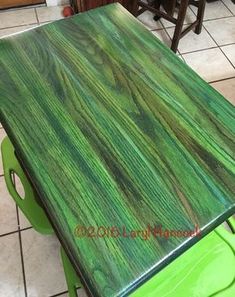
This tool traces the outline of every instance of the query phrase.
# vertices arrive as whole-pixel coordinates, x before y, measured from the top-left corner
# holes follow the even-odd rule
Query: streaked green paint
[[[149,240],[120,238],[78,238],[74,236],[74,229],[77,225],[94,226],[124,226],[129,230],[144,229],[147,224],[162,224],[164,228],[184,230],[193,229],[196,223],[206,233],[231,214],[235,210],[234,153],[235,111],[233,106],[198,76],[119,5],[115,4],[37,28],[21,34],[0,40],[0,119],[25,166],[59,234],[93,296],[123,296],[167,264],[174,257],[191,244],[186,238],[154,239]]]

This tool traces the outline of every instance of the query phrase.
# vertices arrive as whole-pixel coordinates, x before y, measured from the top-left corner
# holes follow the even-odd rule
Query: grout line
[[[182,60],[185,64],[187,64],[182,54],[180,54],[180,56]]]
[[[221,79],[215,80],[207,80],[203,79],[207,82],[207,84],[217,83],[218,82],[225,81],[226,80],[235,78],[235,76],[231,76],[233,77],[226,77]]]
[[[39,24],[37,22],[35,23],[23,24],[16,26],[12,26],[8,27],[0,28],[0,33],[1,31],[1,30],[10,29],[21,27],[35,25]]]
[[[213,49],[218,47],[219,49],[220,47],[205,27],[204,24],[204,22],[209,21],[220,19],[235,17],[233,15],[232,16],[228,16],[219,18],[204,20],[203,23],[203,27],[205,30],[209,35],[215,43],[217,45],[208,48],[204,48],[192,51],[182,53],[179,49],[177,50],[182,57],[183,59],[183,55],[186,54],[197,52],[205,50]],[[171,41],[172,41],[172,37],[171,39],[169,32],[168,34],[168,29],[171,29],[175,27],[173,26],[169,26],[171,27],[165,26],[164,25],[160,18],[160,20],[159,21],[163,27],[164,30],[166,34],[167,34]],[[227,59],[229,61],[233,68],[235,68],[235,67],[228,58],[222,50],[220,49],[223,54]],[[188,9],[196,16],[196,14],[189,5]],[[190,23],[189,23],[182,25],[186,27],[190,25]],[[157,29],[155,30],[151,30],[154,31],[160,30],[162,29]],[[231,43],[231,44],[235,44],[235,43]]]
[[[229,12],[233,15],[229,16],[226,16],[214,18],[207,19],[203,19],[203,22],[205,22],[217,20],[219,19],[220,20],[221,19],[234,17],[234,15],[229,9]],[[189,7],[191,11],[192,11],[195,16],[198,15],[193,11],[195,10],[191,9],[191,7]]]
[[[30,227],[26,227],[19,230],[20,232],[25,231],[32,229],[34,228],[31,226]]]
[[[231,16],[227,16],[215,18],[205,20],[204,18],[203,21],[203,25],[205,22],[218,20],[228,18],[233,18],[234,16],[234,14],[230,11],[232,14]],[[196,17],[197,15],[189,5],[189,8],[193,13]],[[226,6],[224,3],[223,4]]]
[[[27,9],[31,9],[39,7],[46,7],[46,4],[42,3],[40,4],[34,4],[30,5],[30,4],[23,6],[14,7],[4,8],[0,9],[0,14],[6,12],[17,11]]]
[[[164,28],[159,28],[157,29],[152,29],[149,31],[153,32],[157,31],[164,30]]]
[[[168,47],[170,47],[172,42],[172,39],[166,29],[161,21],[162,18],[161,18],[157,21],[161,24],[162,28],[155,29],[151,30],[151,32],[163,30],[165,34],[169,37],[170,41],[170,45],[166,44],[164,41],[160,41]]]
[[[33,228],[31,227],[25,227],[27,228],[17,229],[17,230],[6,233],[0,234],[0,237],[2,237],[14,234],[20,231],[21,233],[21,231],[25,231]]]
[[[209,84],[215,83],[227,80],[234,79],[235,79],[235,76],[227,78],[226,78],[213,81],[210,81]]]
[[[172,39],[166,28],[164,28],[164,30],[166,34],[169,38],[170,39],[170,43],[169,47],[171,50],[172,40]],[[181,54],[178,48],[177,49],[176,53],[175,53],[177,56],[177,52],[178,50],[179,54]],[[179,41],[180,43],[180,40]]]
[[[234,16],[235,15],[230,15],[232,16],[220,17],[212,19],[203,20],[203,22],[206,22],[219,20],[229,18],[233,18]]]
[[[221,52],[225,57],[230,64],[233,68],[234,70],[235,68],[235,67],[228,58],[225,54],[220,47],[220,46],[213,37],[204,25],[203,23],[203,27],[212,39],[216,44]]]
[[[235,42],[230,43],[221,45],[219,45],[219,47],[223,47],[233,45],[235,45]]]
[[[172,39],[166,28],[164,28],[164,30],[167,35],[172,42]]]
[[[213,46],[209,48],[200,49],[187,52],[179,53],[182,55],[190,54],[193,53],[203,51],[217,48],[222,47],[228,46],[231,45],[235,45],[235,41],[234,43],[231,43],[219,46],[215,45],[217,46]],[[213,40],[214,42],[214,39]]]
[[[38,19],[37,9],[35,7],[34,9],[37,21],[37,24],[40,25],[39,18]]]
[[[49,296],[52,297],[57,297],[58,295],[58,297],[64,294],[68,293],[68,289],[67,291],[64,291],[60,293],[53,295]]]
[[[194,53],[202,51],[204,51],[213,49],[218,48],[218,46],[214,46],[209,48],[204,48],[192,51],[180,53],[183,55]]]
[[[230,63],[235,70],[235,66],[226,54],[227,53],[223,52],[222,48],[224,46],[219,47],[222,52]]]
[[[219,49],[228,61],[232,66],[234,69],[235,67],[227,57],[222,50],[216,41],[212,36],[205,26],[204,27],[204,22],[206,22],[206,20],[204,20],[203,23],[202,27],[204,28],[204,29],[215,43],[217,46],[212,48],[219,48]],[[208,85],[209,84],[217,82],[224,81],[226,80],[235,78],[235,77],[227,77],[229,78],[225,78],[217,80],[211,81],[207,81]],[[197,52],[199,52],[203,50],[201,49],[199,50],[198,50],[181,54],[182,58],[184,59],[183,55],[186,54]],[[214,20],[233,17],[235,16],[231,16],[229,17],[225,17],[214,19]],[[204,49],[203,51],[213,49],[211,48],[206,48],[208,49]],[[193,10],[189,7],[190,10],[196,15]],[[232,44],[228,44],[230,45],[235,44],[235,43],[230,43]],[[212,20],[207,20],[210,21]],[[227,45],[222,45],[225,46]]]
[[[162,17],[161,19],[160,17],[159,21],[160,25],[161,23],[163,30],[165,27],[162,21]]]
[[[19,231],[19,236],[20,248],[21,260],[22,266],[22,270],[24,285],[25,297],[27,297],[27,288],[26,284],[25,271],[24,262],[23,253],[22,240],[21,235],[21,231]]]
[[[19,232],[19,230],[14,230],[16,231],[7,232],[9,233],[0,234],[0,238],[6,236],[14,234]]]
[[[231,12],[232,15],[235,15],[232,10],[230,10],[230,9],[226,4],[226,2],[225,4],[223,0],[222,1],[222,2],[227,9]],[[232,0],[230,0],[230,1],[231,1]]]

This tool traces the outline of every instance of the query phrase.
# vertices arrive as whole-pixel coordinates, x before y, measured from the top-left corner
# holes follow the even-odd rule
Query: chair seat
[[[225,230],[223,226],[219,226],[217,229],[205,237],[161,271],[130,295],[130,297],[205,297],[209,297],[212,295],[218,297],[235,297],[235,235]],[[80,282],[65,252],[61,248],[61,255],[63,262],[70,297],[75,297],[74,288],[80,286]]]
[[[208,297],[220,291],[219,295],[214,295],[220,297],[235,297],[235,257],[234,253],[235,247],[235,243],[232,248],[226,241],[225,242],[217,232],[213,231],[208,235],[175,260],[159,273],[130,295],[132,297],[154,297],[158,296],[165,297]],[[225,230],[221,230],[220,226],[220,234],[224,232],[227,237],[227,232],[234,243],[234,235]]]

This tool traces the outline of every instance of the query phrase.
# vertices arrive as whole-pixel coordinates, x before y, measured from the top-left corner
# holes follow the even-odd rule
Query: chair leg
[[[138,15],[138,11],[139,7],[138,4],[138,0],[134,0],[130,1],[124,1],[124,7],[129,10],[129,11],[133,16],[137,17]]]
[[[154,8],[158,10],[160,10],[161,2],[161,0],[155,0],[154,3]],[[156,21],[158,21],[161,17],[157,15],[156,15],[152,18]]]
[[[189,2],[189,0],[181,0],[178,16],[175,29],[173,38],[171,47],[172,51],[176,52],[178,47],[179,42],[181,35],[182,30],[184,21],[186,14],[187,9]]]
[[[63,248],[61,246],[60,252],[64,270],[66,280],[69,294],[69,297],[78,297],[77,292],[77,288],[82,286],[79,278],[76,273],[70,261]]]
[[[198,6],[197,19],[198,23],[195,29],[195,33],[198,34],[200,34],[201,33],[203,20],[205,8],[206,0],[200,0]]]

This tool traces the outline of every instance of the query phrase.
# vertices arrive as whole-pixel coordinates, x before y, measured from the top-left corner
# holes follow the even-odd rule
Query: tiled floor
[[[68,296],[63,272],[59,256],[59,244],[55,236],[42,236],[34,231],[28,222],[10,198],[5,186],[1,160],[0,158],[0,269],[0,297],[29,297]],[[178,54],[192,68],[235,105],[235,6],[231,0],[223,0],[207,4],[202,33],[198,36],[193,33],[188,34],[180,42]],[[35,26],[62,18],[61,12],[62,7],[49,8],[41,6],[0,12],[0,38],[6,35],[18,32]],[[145,12],[139,19],[165,44],[169,45],[173,32],[172,24],[166,21],[153,22],[151,13]],[[185,23],[190,24],[195,16],[195,10],[190,8]],[[0,143],[5,135],[5,131],[0,127]],[[22,192],[18,181],[16,179],[18,191]],[[80,290],[80,297],[85,296],[85,292]]]

